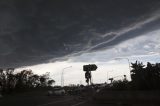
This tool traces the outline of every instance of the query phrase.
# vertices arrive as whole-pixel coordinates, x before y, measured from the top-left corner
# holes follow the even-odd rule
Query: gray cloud
[[[96,51],[110,47],[128,39],[135,37],[142,34],[159,28],[159,23],[160,18],[158,8],[160,3],[159,0],[137,0],[131,1],[125,0],[121,1],[107,0],[109,1],[104,0],[98,1],[94,0],[82,1],[50,0],[16,0],[12,1],[8,0],[1,0],[0,3],[0,67],[18,67],[26,65],[31,65],[43,63],[48,62],[52,59],[54,61],[58,59],[62,59],[67,56],[72,54],[79,53],[87,52]]]
[[[112,46],[112,48],[101,51],[89,53],[85,53],[79,56],[72,57],[70,60],[72,62],[106,62],[113,60],[112,61],[117,57],[127,57],[132,60],[133,58],[133,61],[139,60],[139,61],[143,60],[147,61],[151,61],[156,62],[154,61],[160,60],[160,54],[159,56],[160,50],[160,38],[159,36],[160,30],[156,30],[142,35],[138,37],[131,39],[128,40],[116,45]]]

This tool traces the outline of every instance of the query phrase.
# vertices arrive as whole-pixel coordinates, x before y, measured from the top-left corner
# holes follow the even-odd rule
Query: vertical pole
[[[130,74],[129,72],[130,76],[130,80],[131,78],[131,69],[130,62],[128,58],[125,58],[128,60],[129,70]]]
[[[92,76],[91,71],[89,71],[90,73],[90,85],[92,85]]]
[[[91,73],[91,81],[93,85],[93,78]]]
[[[64,84],[63,73],[63,69],[61,75],[61,85],[63,88]]]
[[[61,85],[63,88],[64,84],[64,69],[66,69],[71,67],[73,66],[68,66],[70,67],[63,68],[61,75]]]
[[[108,70],[107,73],[107,84],[109,79],[108,78]]]

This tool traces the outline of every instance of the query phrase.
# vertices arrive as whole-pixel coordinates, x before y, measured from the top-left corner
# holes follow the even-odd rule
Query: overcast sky
[[[72,67],[66,69],[65,78],[66,84],[73,83],[84,83],[84,73],[81,68],[85,64],[90,64],[94,63],[98,65],[97,71],[93,73],[93,79],[95,83],[103,82],[107,81],[107,72],[110,77],[120,76],[126,74],[128,79],[130,79],[129,72],[128,62],[126,58],[128,58],[130,62],[134,62],[137,60],[145,62],[149,61],[154,63],[160,61],[160,34],[160,0],[100,0],[102,1],[94,0],[29,0],[1,0],[0,3],[0,67],[4,68],[11,67],[22,69],[22,67],[29,68],[38,73],[44,73],[50,71],[57,83],[60,84],[60,74],[63,68],[70,66]],[[120,57],[125,59],[114,60]]]

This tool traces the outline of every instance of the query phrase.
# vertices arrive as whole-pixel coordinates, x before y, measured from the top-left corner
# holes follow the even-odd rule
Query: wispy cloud
[[[124,34],[137,29],[141,28],[147,24],[157,20],[160,19],[160,13],[159,15],[160,11],[160,10],[158,10],[148,16],[145,17],[148,17],[144,19],[144,18],[139,21],[134,23],[131,25],[125,27],[117,31],[110,32],[103,35],[101,35],[102,39],[106,39],[104,38],[107,37],[110,35],[114,35],[114,37],[98,44],[88,48],[88,51],[98,47],[102,45],[106,44],[113,41],[117,38],[123,35]]]
[[[160,30],[156,30],[140,36],[133,39],[132,39],[125,41],[106,50],[98,51],[100,52],[85,53],[79,56],[75,57],[73,57],[73,61],[86,61],[102,62],[109,61],[115,58],[116,57],[135,56],[140,57],[144,56],[148,57],[149,56],[153,56],[160,53],[160,38],[159,36]]]

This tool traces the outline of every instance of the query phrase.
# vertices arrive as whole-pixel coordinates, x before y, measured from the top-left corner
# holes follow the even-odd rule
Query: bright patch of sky
[[[41,74],[42,74],[46,72],[50,72],[52,77],[56,81],[56,85],[60,85],[61,83],[61,75],[63,68],[64,70],[64,85],[73,84],[85,84],[85,79],[84,75],[85,73],[83,70],[83,65],[90,64],[97,64],[98,68],[96,71],[92,72],[93,78],[93,82],[96,83],[101,83],[108,82],[107,79],[113,77],[115,77],[115,79],[122,79],[123,75],[127,75],[127,77],[130,81],[130,76],[129,65],[131,62],[135,62],[137,60],[144,63],[149,62],[153,63],[160,62],[160,30],[156,30],[151,32],[132,39],[123,42],[111,48],[106,50],[89,53],[85,53],[79,56],[71,57],[68,60],[59,62],[58,61],[53,63],[41,64],[33,66],[26,67],[24,68],[31,69],[36,73]],[[117,58],[122,58],[120,59],[115,59]],[[128,61],[127,59],[129,59],[129,63]],[[73,66],[71,67],[68,66]],[[68,68],[65,67],[70,67]]]

